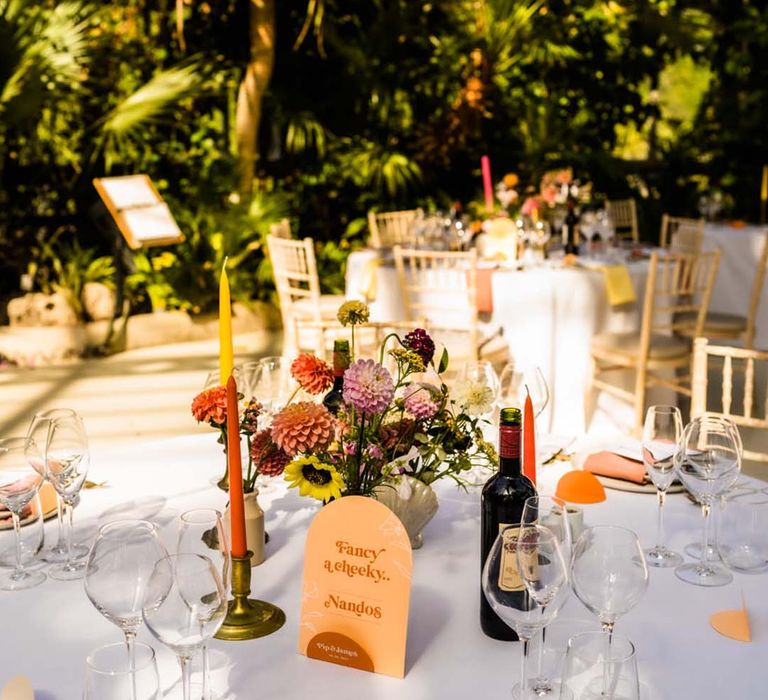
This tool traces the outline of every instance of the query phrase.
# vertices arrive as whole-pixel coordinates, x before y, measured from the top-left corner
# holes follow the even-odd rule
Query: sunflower
[[[285,467],[285,480],[289,482],[289,487],[299,487],[301,496],[310,496],[327,503],[334,498],[340,498],[345,484],[342,476],[333,465],[321,462],[316,456],[305,456],[294,460]]]

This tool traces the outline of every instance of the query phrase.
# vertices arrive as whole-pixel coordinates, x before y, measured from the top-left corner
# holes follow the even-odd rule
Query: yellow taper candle
[[[220,283],[219,306],[220,371],[220,384],[225,387],[228,379],[232,373],[233,367],[233,345],[232,334],[230,289],[228,279],[226,272],[226,260],[221,272]]]
[[[764,165],[762,172],[761,195],[760,197],[762,202],[768,201],[768,165]]]

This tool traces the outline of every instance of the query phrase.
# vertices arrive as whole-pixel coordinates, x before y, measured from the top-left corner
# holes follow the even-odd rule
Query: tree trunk
[[[267,88],[274,66],[275,16],[274,0],[249,0],[249,19],[250,57],[243,77],[239,87],[236,111],[236,135],[238,154],[239,178],[239,188],[242,195],[248,195],[252,190],[258,142],[258,134],[261,115],[262,100]]]

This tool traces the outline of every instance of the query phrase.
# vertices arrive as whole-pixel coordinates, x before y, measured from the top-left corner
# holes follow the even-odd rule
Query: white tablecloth
[[[765,244],[765,238],[768,228],[755,226],[736,228],[725,224],[707,223],[705,227],[703,249],[719,248],[721,254],[717,278],[709,308],[714,311],[732,313],[747,316],[757,266]],[[761,304],[758,309],[756,324],[755,347],[768,350],[768,284],[763,289]]]
[[[417,700],[507,697],[518,675],[520,646],[488,640],[479,629],[479,492],[462,493],[449,484],[439,485],[440,509],[425,531],[425,547],[415,553],[405,680],[399,680],[310,660],[296,653],[304,536],[318,505],[284,490],[281,484],[261,496],[271,537],[266,563],[253,570],[253,594],[280,605],[288,618],[282,630],[267,638],[245,642],[212,641],[213,660],[227,659],[222,671],[217,671],[220,693],[228,686],[230,699],[350,700],[354,698]],[[736,575],[735,582],[722,588],[704,589],[682,583],[668,570],[651,570],[649,589],[637,607],[618,622],[617,632],[631,638],[636,646],[644,700],[694,698],[698,700],[764,697],[768,683],[768,600],[765,576]],[[108,480],[109,488],[84,492],[77,516],[81,534],[112,518],[144,516],[157,522],[167,543],[175,541],[178,514],[187,508],[206,505],[224,508],[225,496],[209,484],[222,471],[222,453],[213,434],[146,444],[94,455],[91,476],[95,481]],[[0,592],[3,644],[0,653],[0,684],[16,673],[30,677],[38,700],[76,700],[81,697],[84,661],[91,648],[122,639],[119,630],[101,616],[86,598],[82,583],[47,581],[40,588],[14,593]],[[654,542],[656,499],[652,496],[609,491],[606,503],[586,508],[586,524],[621,523],[637,531],[644,547]],[[700,512],[681,495],[672,495],[667,502],[668,542],[677,549],[700,535]],[[750,645],[722,638],[707,625],[711,612],[740,606],[742,590],[749,606],[754,641]],[[572,595],[548,637],[558,647],[570,633],[599,627],[594,618]],[[142,629],[138,637],[157,648],[162,685],[167,688],[179,678],[174,656]],[[554,472],[539,474],[542,488],[553,481]]]
[[[637,306],[611,308],[608,303],[603,275],[600,270],[548,267],[513,270],[497,269],[492,274],[493,311],[490,324],[495,327],[502,326],[514,362],[526,365],[532,364],[540,366],[550,387],[551,401],[545,415],[544,429],[562,435],[577,435],[584,432],[584,397],[588,380],[590,340],[600,332],[628,332],[638,328],[647,271],[646,261],[629,264],[638,302]],[[375,300],[371,305],[372,319],[379,321],[400,320],[404,318],[404,305],[393,265],[383,264],[376,268],[377,279]],[[366,268],[376,256],[370,251],[360,251],[350,255],[347,270],[347,297],[363,298]],[[625,424],[631,425],[631,411],[626,409]]]

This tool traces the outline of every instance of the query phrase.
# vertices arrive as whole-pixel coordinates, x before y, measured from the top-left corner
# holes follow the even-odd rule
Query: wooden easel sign
[[[93,179],[93,184],[131,250],[152,246],[175,244],[183,241],[184,237],[167,205],[148,176],[143,175],[135,175]]]
[[[412,569],[412,553],[409,538],[400,520],[383,504],[371,498],[359,496],[348,496],[328,504],[315,517],[309,529],[306,540],[299,639],[299,653],[316,659],[400,678],[404,677],[407,629]]]

